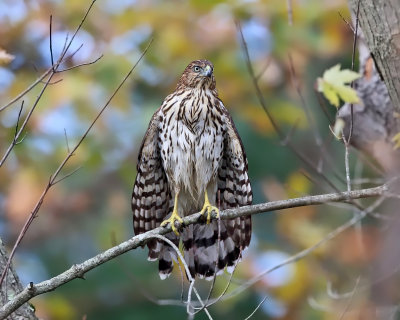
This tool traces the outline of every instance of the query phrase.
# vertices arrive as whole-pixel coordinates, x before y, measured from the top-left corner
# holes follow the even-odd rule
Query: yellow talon
[[[168,222],[171,226],[173,232],[177,235],[179,235],[179,233],[176,228],[175,225],[175,221],[180,221],[178,222],[183,223],[183,221],[181,217],[179,216],[177,208],[178,192],[177,192],[175,196],[174,202],[174,206],[172,214],[171,214],[170,218],[169,218],[165,220],[161,223],[161,227],[167,226]]]
[[[209,224],[211,220],[211,215],[212,211],[215,211],[217,215],[218,218],[219,216],[219,212],[220,212],[218,208],[214,206],[211,205],[209,201],[207,191],[205,191],[205,201],[202,210],[200,211],[202,215],[203,214],[207,213],[207,224]]]

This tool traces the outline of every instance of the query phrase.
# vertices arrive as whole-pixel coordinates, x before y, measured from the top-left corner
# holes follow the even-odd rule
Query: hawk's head
[[[192,88],[198,87],[198,88],[214,90],[216,85],[213,70],[214,69],[213,65],[210,61],[206,60],[195,60],[190,63],[185,69],[177,85],[177,89]]]

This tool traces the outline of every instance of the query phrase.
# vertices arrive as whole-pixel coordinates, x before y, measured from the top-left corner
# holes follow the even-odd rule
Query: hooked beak
[[[212,76],[213,70],[208,64],[204,69],[202,73],[203,76],[210,77]]]

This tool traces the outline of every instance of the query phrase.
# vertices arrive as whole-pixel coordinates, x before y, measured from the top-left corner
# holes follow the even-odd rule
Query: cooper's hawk
[[[240,138],[231,117],[218,96],[212,62],[205,60],[197,60],[190,63],[184,71],[174,92],[167,96],[160,108],[153,115],[141,146],[137,166],[137,175],[133,190],[132,205],[135,235],[170,223],[173,231],[166,236],[176,244],[179,245],[179,233],[175,226],[176,221],[182,222],[181,217],[201,211],[207,215],[207,222],[187,226],[180,230],[183,243],[184,258],[192,275],[211,279],[215,274],[223,271],[226,266],[232,267],[240,257],[243,249],[249,245],[251,237],[251,216],[211,222],[210,215],[213,209],[219,214],[218,205],[221,210],[252,204],[252,192],[248,175],[247,158]],[[149,249],[148,260],[159,260],[159,275],[163,279],[170,275],[177,257],[172,247],[161,241],[154,239],[147,243]]]

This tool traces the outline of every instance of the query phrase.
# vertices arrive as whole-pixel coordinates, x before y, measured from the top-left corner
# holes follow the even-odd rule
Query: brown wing
[[[232,119],[228,112],[225,112],[227,129],[225,135],[224,148],[224,152],[220,169],[218,175],[218,188],[220,196],[220,206],[222,210],[232,208],[248,205],[252,204],[252,191],[248,175],[248,164],[246,155],[242,143]],[[234,243],[229,246],[224,246],[232,248],[225,252],[220,253],[228,266],[232,266],[239,257],[241,252],[244,248],[248,247],[251,239],[251,216],[246,216],[233,219],[226,221],[227,238],[231,238]]]
[[[163,167],[159,148],[158,144],[159,140],[159,119],[157,110],[151,120],[142,143],[138,157],[137,174],[133,189],[132,199],[133,221],[135,234],[140,234],[158,227],[167,215],[169,210],[171,196],[166,176]],[[149,251],[149,259],[154,260],[158,258],[163,246],[155,240],[148,243]]]

